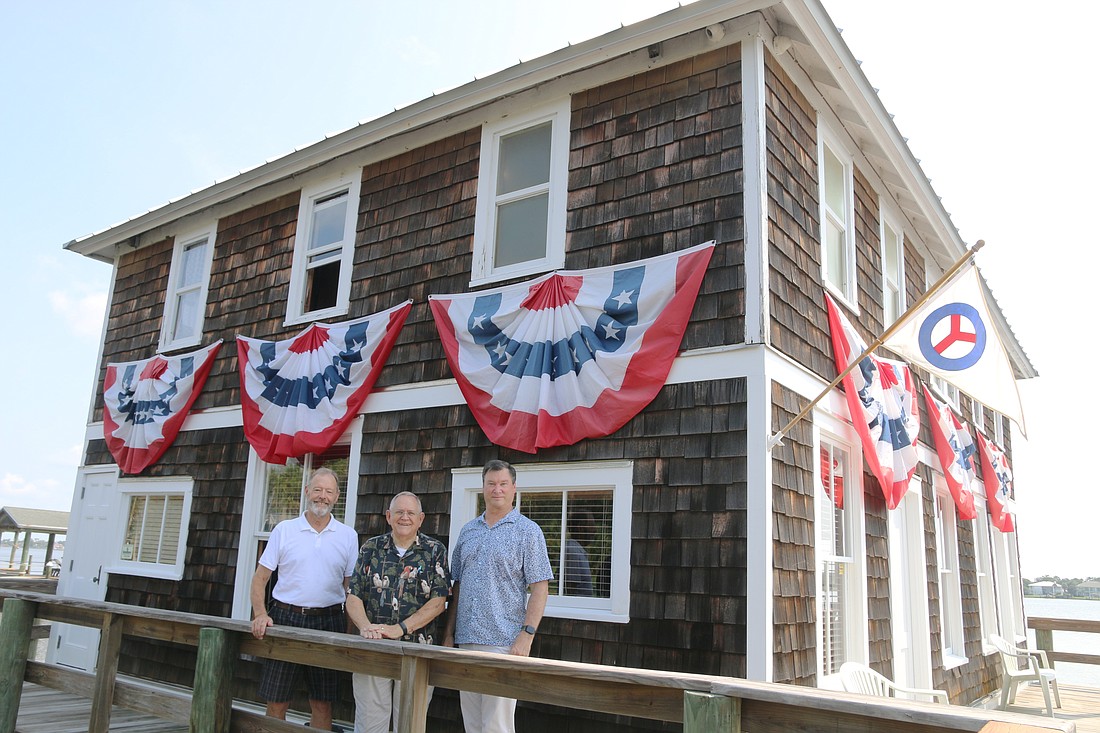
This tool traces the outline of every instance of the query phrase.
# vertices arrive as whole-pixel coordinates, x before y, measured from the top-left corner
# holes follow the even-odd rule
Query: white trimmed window
[[[473,249],[472,285],[557,269],[564,265],[566,207],[570,114],[570,100],[566,98],[557,103],[519,114],[483,126]]]
[[[349,307],[352,264],[360,193],[361,171],[356,169],[350,173],[303,189],[298,216],[286,323],[293,324],[346,315]]]
[[[955,507],[942,475],[935,474],[936,499],[935,504],[935,523],[937,542],[937,560],[939,583],[941,634],[944,666],[950,668],[965,663],[963,620]]]
[[[819,147],[819,180],[821,203],[822,274],[824,283],[848,304],[855,304],[855,255],[853,169],[852,159],[823,126]]]
[[[193,480],[189,479],[119,481],[121,535],[118,539],[113,563],[106,569],[112,573],[172,579],[182,579],[192,495]]]
[[[993,563],[993,550],[991,542],[989,515],[984,502],[978,501],[976,505],[977,515],[973,521],[975,532],[975,548],[977,572],[979,611],[983,641],[993,634],[1002,635],[998,618],[996,587]]]
[[[883,211],[881,218],[881,243],[882,253],[884,326],[889,327],[903,314],[906,305],[904,283],[904,253],[902,229],[894,224],[890,217]]]
[[[546,610],[546,616],[622,623],[629,622],[629,594],[631,507],[633,488],[633,463],[628,461],[517,465],[516,500],[519,511],[542,527],[554,575]],[[450,536],[453,545],[463,525],[484,512],[481,468],[453,469]]]
[[[198,345],[201,341],[215,237],[215,232],[213,228],[176,237],[165,303],[159,348],[161,352]]]
[[[340,497],[332,512],[334,518],[354,528],[355,524],[362,431],[362,415],[352,421],[345,433],[330,449],[320,454],[306,454],[301,460],[292,458],[284,465],[264,463],[251,449],[244,499],[233,608],[233,618],[246,619],[252,617],[249,589],[253,574],[272,530],[280,521],[298,516],[305,511],[304,493],[309,476],[318,468],[327,467],[337,474]]]
[[[960,393],[957,387],[938,375],[932,374],[930,379],[932,390],[943,400],[948,403],[953,407],[957,414],[961,414],[960,397]]]
[[[1004,446],[1005,444],[1004,416],[998,413],[994,413],[994,440],[998,446]]]
[[[831,437],[820,438],[816,488],[816,542],[819,613],[819,685],[830,686],[829,678],[835,678],[845,661],[863,661],[865,654],[861,627],[865,624],[864,583],[861,562],[863,529],[862,516],[862,485],[858,475],[856,456],[853,448]],[[844,507],[836,505],[841,496]]]
[[[972,401],[973,412],[972,410],[973,419],[973,423],[976,429],[984,434],[988,434],[985,428],[985,406],[976,399]]]

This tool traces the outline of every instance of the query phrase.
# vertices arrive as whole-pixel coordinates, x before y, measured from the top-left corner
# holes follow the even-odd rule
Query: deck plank
[[[1059,683],[1059,688],[1062,707],[1054,709],[1056,719],[1073,721],[1076,725],[1078,733],[1100,733],[1100,689]],[[1042,691],[1038,684],[1026,684],[1019,687],[1015,703],[1008,706],[1009,711],[1048,718]]]
[[[25,682],[16,725],[16,733],[86,733],[91,715],[91,700],[68,693]],[[187,733],[188,726],[170,722],[123,708],[112,706],[109,730],[121,733]]]

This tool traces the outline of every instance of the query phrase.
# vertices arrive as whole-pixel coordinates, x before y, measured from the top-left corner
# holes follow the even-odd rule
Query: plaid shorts
[[[263,668],[258,694],[260,698],[268,702],[287,702],[291,700],[300,671],[305,674],[310,699],[325,702],[334,702],[337,698],[338,672],[330,669],[308,666],[276,659],[267,659]],[[340,633],[346,633],[348,623],[342,610],[327,614],[308,616],[291,611],[273,603],[269,613],[275,625]]]

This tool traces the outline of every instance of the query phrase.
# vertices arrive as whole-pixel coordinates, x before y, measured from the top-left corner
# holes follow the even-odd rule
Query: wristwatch
[[[528,624],[521,627],[521,630],[531,635],[535,635],[537,631],[536,627]]]

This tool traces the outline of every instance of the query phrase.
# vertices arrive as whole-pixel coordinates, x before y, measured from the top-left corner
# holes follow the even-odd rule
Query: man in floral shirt
[[[391,531],[368,540],[363,544],[350,582],[346,607],[349,618],[364,638],[390,639],[429,644],[441,644],[442,632],[439,616],[444,611],[450,587],[447,551],[443,543],[419,532],[425,516],[419,499],[412,492],[401,492],[393,498],[385,515]],[[355,733],[388,733],[392,710],[394,731],[398,729],[400,681],[355,672],[353,676],[353,688],[356,704]],[[429,702],[433,688],[429,688]]]

